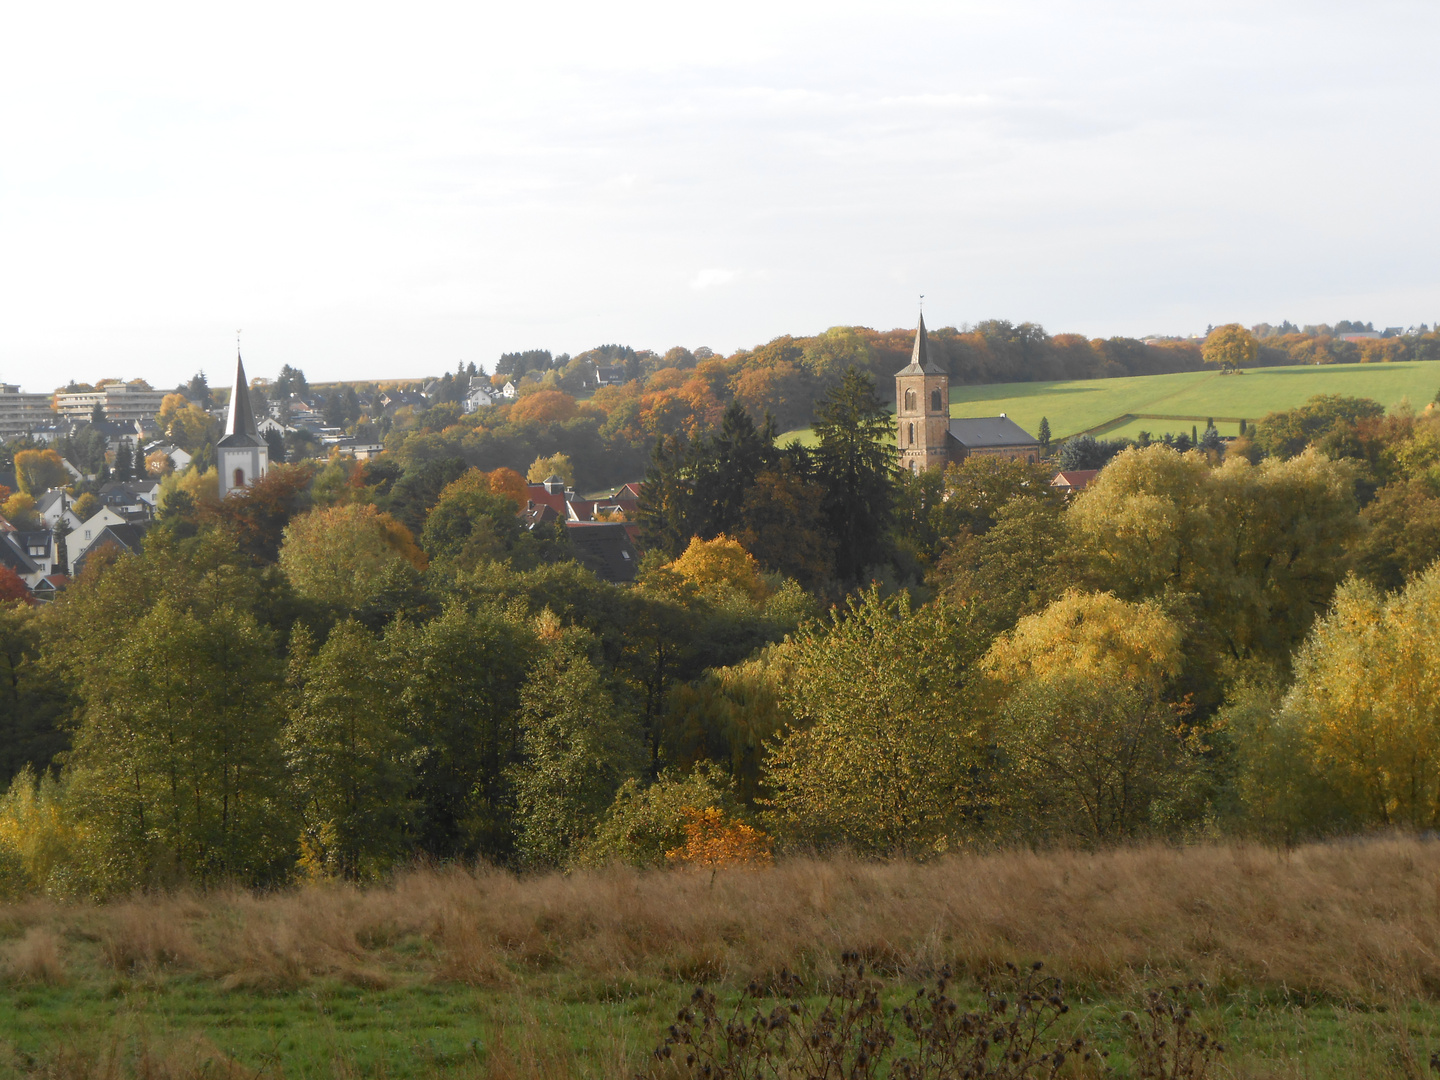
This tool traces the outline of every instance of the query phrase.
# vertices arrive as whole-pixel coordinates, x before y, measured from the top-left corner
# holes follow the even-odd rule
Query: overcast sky
[[[170,387],[203,367],[217,386],[230,384],[237,327],[252,376],[294,363],[314,379],[421,376],[526,347],[575,352],[603,342],[730,350],[838,324],[910,325],[921,292],[932,327],[996,317],[1091,335],[1201,332],[1207,323],[1360,318],[1391,326],[1440,320],[1440,214],[1437,205],[1440,3],[1214,2],[793,3],[299,4],[185,4],[9,4],[0,38],[0,379],[47,391],[70,378],[143,377]]]

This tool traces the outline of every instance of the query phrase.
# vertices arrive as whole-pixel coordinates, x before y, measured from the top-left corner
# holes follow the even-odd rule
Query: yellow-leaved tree
[[[573,487],[575,480],[574,466],[569,457],[561,452],[553,455],[538,457],[529,467],[526,478],[530,483],[542,483],[552,476],[558,476],[567,487]]]
[[[1222,373],[1238,372],[1241,367],[1253,364],[1258,356],[1258,344],[1249,330],[1236,322],[1214,328],[1205,340],[1202,351],[1204,362],[1220,366]]]
[[[1184,598],[1205,631],[1195,646],[1212,670],[1257,659],[1283,665],[1329,600],[1351,563],[1349,544],[1360,528],[1353,462],[1331,460],[1311,449],[1289,460],[1267,459],[1257,466],[1236,455],[1214,469],[1200,452],[1183,453],[1158,444],[1124,451],[1079,496],[1065,516],[1075,556],[1090,586],[1131,601],[1154,597]]]
[[[1280,707],[1279,726],[1296,731],[1314,767],[1344,802],[1351,815],[1361,823],[1433,828],[1440,823],[1440,623],[1440,563],[1436,563],[1398,592],[1387,595],[1353,578],[1340,587],[1331,611],[1317,623],[1295,660],[1296,681]]]
[[[672,570],[710,599],[720,601],[737,594],[755,603],[761,602],[770,595],[770,590],[761,577],[759,565],[739,542],[722,534],[711,541],[694,537],[683,554],[670,565]]]
[[[32,449],[17,451],[14,456],[14,467],[20,493],[38,497],[53,488],[60,487],[69,482],[69,475],[59,454],[53,449]]]
[[[388,568],[424,570],[427,559],[403,524],[369,504],[351,504],[314,510],[296,518],[284,529],[284,540],[279,553],[279,564],[297,590],[309,598],[350,610],[359,609],[381,583]]]
[[[1183,633],[1155,601],[1127,602],[1107,593],[1083,593],[1071,590],[1037,614],[1020,619],[1013,631],[997,639],[982,662],[998,700],[995,741],[1001,757],[996,802],[1014,827],[1029,838],[1048,836],[1098,843],[1164,830],[1189,798],[1202,747],[1197,732],[1182,724],[1182,710],[1166,700],[1167,687],[1180,672]]]

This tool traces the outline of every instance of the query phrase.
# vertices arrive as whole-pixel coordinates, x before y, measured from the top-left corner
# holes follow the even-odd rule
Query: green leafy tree
[[[395,668],[378,640],[355,621],[338,624],[318,651],[311,656],[308,634],[298,633],[293,641],[290,678],[293,706],[281,740],[299,806],[302,869],[314,876],[337,876],[351,880],[372,879],[390,867],[406,851],[412,804],[408,794],[414,782],[412,744],[400,728]]]
[[[505,559],[522,540],[525,531],[516,515],[514,502],[504,496],[480,491],[460,491],[444,498],[429,511],[420,539],[421,545],[432,558],[443,559],[462,569],[471,569],[484,562]]]
[[[638,730],[617,708],[602,676],[586,654],[585,638],[574,636],[555,642],[535,668],[523,692],[520,716],[524,763],[514,771],[520,825],[519,844],[526,861],[535,865],[566,866],[611,804],[622,782],[639,774],[644,758]]]
[[[308,598],[346,610],[356,610],[371,596],[384,571],[395,561],[405,561],[418,570],[426,565],[425,557],[404,525],[369,504],[351,504],[309,511],[293,519],[283,529],[283,539],[278,556],[279,564],[297,591]]]
[[[958,612],[941,603],[912,610],[906,593],[885,599],[874,586],[850,601],[842,614],[834,614],[829,625],[802,630],[792,646],[783,702],[796,724],[777,740],[765,765],[765,780],[773,791],[771,817],[777,832],[814,843],[844,842],[877,854],[920,854],[944,849],[984,800],[977,777],[984,764],[987,734],[978,709],[972,708],[965,692],[966,675],[985,640]]]
[[[514,855],[515,808],[512,771],[520,759],[519,698],[535,655],[535,635],[528,623],[497,606],[478,602],[473,607],[453,602],[437,617],[421,625],[404,621],[393,624],[385,636],[389,657],[405,677],[400,701],[406,730],[416,749],[414,798],[418,801],[415,828],[421,848],[439,857],[504,860]]]
[[[897,469],[891,419],[875,392],[873,380],[851,367],[828,397],[817,403],[814,429],[819,441],[815,454],[817,480],[825,494],[822,506],[830,535],[836,545],[836,569],[839,580],[848,585],[859,585],[867,568],[883,562],[887,555],[888,536],[893,519]]]
[[[45,771],[57,754],[69,747],[64,725],[71,706],[68,682],[47,667],[39,623],[40,613],[26,603],[0,603],[0,787],[7,785],[24,767]]]
[[[232,880],[256,884],[277,880],[293,855],[294,828],[284,800],[284,764],[278,748],[280,667],[271,637],[249,614],[225,606],[205,615],[162,600],[109,643],[103,663],[88,672],[79,687],[81,710],[71,765],[74,796],[85,839],[85,871],[100,892],[187,881],[202,885]]]
[[[652,783],[646,785],[633,778],[624,782],[591,837],[581,846],[577,861],[584,865],[601,866],[616,862],[642,867],[660,868],[666,865],[666,853],[684,846],[685,838],[686,811],[720,808],[730,818],[743,818],[729,779],[719,771],[702,763],[686,774],[663,773]]]
[[[995,733],[1003,777],[996,786],[1005,791],[1011,822],[1027,839],[1078,840],[1091,844],[1110,843],[1142,835],[1165,834],[1188,822],[1206,747],[1195,730],[1183,725],[1177,709],[1161,700],[1152,689],[1133,682],[1068,675],[1028,684],[1008,699],[1000,711]]]
[[[1269,455],[1284,458],[1292,457],[1334,435],[1352,430],[1362,420],[1383,417],[1385,409],[1373,400],[1326,394],[1313,396],[1302,405],[1293,409],[1269,413],[1255,425],[1253,441]]]

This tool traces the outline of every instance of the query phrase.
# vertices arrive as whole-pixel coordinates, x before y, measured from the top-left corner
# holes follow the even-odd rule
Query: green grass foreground
[[[1440,388],[1440,362],[1418,361],[1389,364],[1312,365],[1249,369],[1241,375],[1224,375],[1213,371],[1069,381],[1015,383],[951,387],[950,397],[952,417],[1007,415],[1031,433],[1045,416],[1057,440],[1087,431],[1104,438],[1135,437],[1144,429],[1157,438],[1167,431],[1179,434],[1213,417],[1222,436],[1238,435],[1238,420],[1256,421],[1270,412],[1294,408],[1318,393],[1370,398],[1390,408],[1407,399],[1418,409],[1433,399]],[[808,446],[814,443],[813,432],[807,428],[784,433],[782,443],[798,438]]]
[[[1424,1076],[1440,1032],[1440,843],[1401,837],[1277,850],[1236,844],[1084,853],[955,855],[924,864],[795,859],[755,871],[641,873],[627,870],[519,877],[496,871],[416,871],[367,889],[322,885],[261,897],[238,892],[140,899],[101,906],[22,902],[0,909],[5,986],[0,991],[0,1076],[287,1077],[377,1076],[630,1077],[643,1068],[665,1025],[698,979],[731,1000],[748,981],[789,968],[819,990],[835,975],[841,950],[858,949],[895,1002],[945,962],[973,975],[1007,959],[1040,960],[1068,982],[1072,1021],[1112,1049],[1116,1075],[1127,1075],[1120,1018],[1147,988],[1202,978],[1208,986],[1199,1018],[1229,1047],[1215,1075],[1266,1077]]]

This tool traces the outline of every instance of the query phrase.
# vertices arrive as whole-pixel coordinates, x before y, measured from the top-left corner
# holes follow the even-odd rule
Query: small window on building
[[[908,425],[908,441],[911,446],[915,443],[915,427],[913,423]]]
[[[237,467],[234,472],[234,482],[233,486],[237,488],[245,486],[245,478],[243,469]]]
[[[916,396],[913,389],[906,389],[904,396],[904,408],[908,411],[913,411],[916,407]]]
[[[942,397],[942,391],[938,388],[934,388],[931,393],[931,411],[939,412],[943,410]]]
[[[622,558],[629,562],[630,559],[630,555],[628,551],[621,550]]]
[[[91,539],[91,534],[92,536],[91,530],[85,530],[85,539],[87,540]]]

